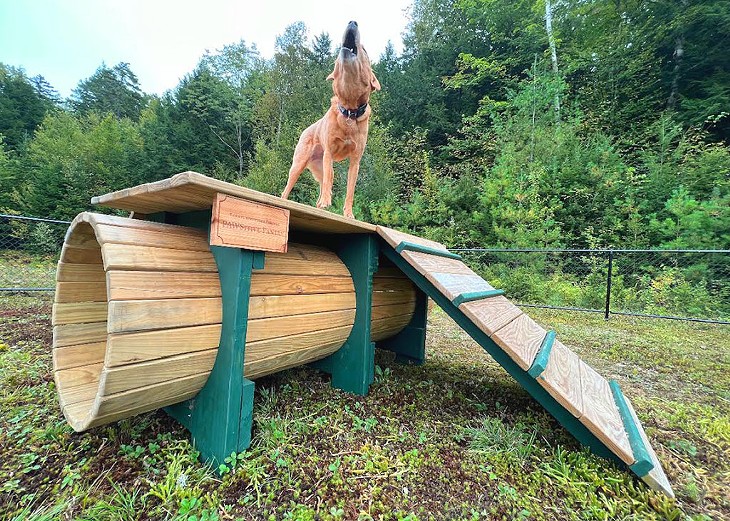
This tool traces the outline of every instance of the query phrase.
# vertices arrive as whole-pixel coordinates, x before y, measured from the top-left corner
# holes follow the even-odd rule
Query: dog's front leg
[[[348,170],[347,187],[343,213],[344,217],[353,218],[354,220],[354,215],[352,210],[354,199],[354,192],[359,171],[361,156],[356,157],[351,157]]]
[[[323,166],[322,181],[320,185],[320,194],[317,203],[317,207],[322,209],[327,208],[331,205],[333,182],[334,177],[333,160],[331,153],[328,149],[325,149],[323,153]]]

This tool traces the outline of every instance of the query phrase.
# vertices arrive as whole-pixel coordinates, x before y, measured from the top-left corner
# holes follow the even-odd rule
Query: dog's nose
[[[358,23],[355,21],[350,21],[348,24],[348,26],[351,26],[358,27]]]

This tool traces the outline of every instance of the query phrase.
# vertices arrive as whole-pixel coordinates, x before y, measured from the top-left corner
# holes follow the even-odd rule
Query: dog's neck
[[[346,108],[338,102],[337,107],[341,115],[348,119],[356,120],[365,114],[368,106],[368,102],[363,103],[354,109],[350,109]]]

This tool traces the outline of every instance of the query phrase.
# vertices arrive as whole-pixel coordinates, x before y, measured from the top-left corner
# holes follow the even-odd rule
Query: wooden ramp
[[[609,382],[554,337],[555,333],[544,329],[461,261],[459,256],[448,251],[443,245],[383,227],[377,227],[377,232],[392,249],[384,247],[384,254],[408,276],[464,329],[581,442],[598,454],[626,465],[652,488],[674,497],[671,486],[630,402],[623,394],[615,381]]]

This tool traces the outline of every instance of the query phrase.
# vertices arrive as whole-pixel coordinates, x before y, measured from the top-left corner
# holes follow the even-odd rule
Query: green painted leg
[[[167,412],[185,426],[191,433],[194,446],[199,450],[203,459],[219,464],[233,452],[241,452],[249,446],[251,439],[254,383],[243,378],[243,370],[251,275],[252,269],[262,267],[263,256],[259,252],[214,246],[211,250],[218,266],[222,293],[223,323],[218,354],[212,371],[205,385],[197,396],[192,399],[166,408]]]
[[[428,304],[428,296],[423,292],[417,289],[417,298],[414,314],[409,324],[401,332],[394,336],[377,343],[376,347],[396,353],[396,361],[400,363],[414,365],[421,365],[425,363],[425,347],[427,320]]]
[[[366,395],[374,378],[374,343],[370,341],[373,275],[377,269],[378,245],[374,237],[368,234],[351,235],[344,241],[334,246],[336,251],[351,273],[356,293],[356,313],[354,326],[345,344],[337,352],[311,365],[332,375],[332,386],[355,394]]]

